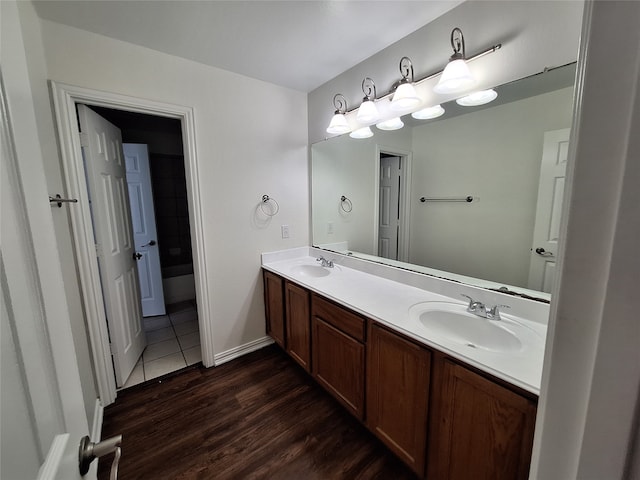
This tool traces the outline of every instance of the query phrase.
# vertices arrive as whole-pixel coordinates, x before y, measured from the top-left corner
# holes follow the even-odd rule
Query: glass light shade
[[[326,128],[327,133],[339,135],[349,132],[351,129],[344,115],[340,113],[336,113],[332,118],[329,125],[327,129]]]
[[[405,125],[399,117],[396,117],[389,120],[384,121],[377,124],[376,123],[376,127],[382,130],[388,130],[386,131],[396,130],[401,128]]]
[[[463,59],[456,59],[448,63],[443,72],[438,83],[434,88],[434,91],[439,94],[461,93],[473,87],[475,80],[470,71],[466,63]]]
[[[366,127],[361,128],[354,131],[348,135],[352,138],[359,139],[363,139],[372,137],[374,135],[370,127],[366,126]]]
[[[496,99],[498,95],[496,91],[492,89],[487,90],[479,91],[460,98],[456,100],[456,103],[462,106],[478,106],[486,104]]]
[[[444,108],[440,105],[436,105],[434,106],[425,108],[415,112],[411,114],[412,118],[423,120],[436,118],[442,116],[445,112]]]
[[[394,94],[390,107],[394,111],[405,111],[416,107],[421,103],[421,99],[418,96],[414,87],[411,83],[402,83],[397,88]]]
[[[374,122],[379,119],[379,114],[376,106],[374,102],[370,100],[365,100],[360,106],[356,117],[357,121],[364,124]]]

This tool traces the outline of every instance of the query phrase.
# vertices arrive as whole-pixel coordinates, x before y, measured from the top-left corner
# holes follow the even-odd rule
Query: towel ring
[[[259,206],[261,210],[266,216],[271,217],[275,216],[279,211],[279,205],[277,201],[273,198],[272,198],[267,195],[263,195],[262,200]],[[265,211],[265,205],[268,205],[266,204],[275,205],[275,211],[273,207],[272,206],[270,212]],[[268,203],[272,201],[272,204]]]
[[[340,207],[344,212],[349,213],[352,211],[353,207],[351,200],[346,197],[347,196],[342,195],[341,198]],[[346,203],[346,207],[345,209],[345,205]]]

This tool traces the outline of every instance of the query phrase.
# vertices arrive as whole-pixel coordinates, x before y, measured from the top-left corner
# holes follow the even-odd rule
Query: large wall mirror
[[[505,288],[548,301],[555,274],[555,260],[572,112],[575,64],[569,64],[497,87],[498,99],[484,106],[462,107],[453,102],[443,105],[446,114],[431,120],[415,120],[409,115],[403,117],[404,128],[392,132],[371,128],[376,135],[367,139],[354,139],[345,134],[312,145],[312,225],[314,246],[488,288]]]

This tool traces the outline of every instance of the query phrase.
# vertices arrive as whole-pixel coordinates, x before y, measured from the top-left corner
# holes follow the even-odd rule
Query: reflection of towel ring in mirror
[[[259,206],[262,212],[267,216],[272,217],[276,215],[279,211],[279,205],[277,201],[273,198],[272,198],[267,195],[263,195],[262,200]],[[270,204],[270,212],[265,210],[265,205]]]
[[[340,207],[344,212],[349,213],[352,211],[353,207],[351,200],[346,197],[347,196],[341,195],[341,200]],[[346,209],[345,207],[346,204]]]

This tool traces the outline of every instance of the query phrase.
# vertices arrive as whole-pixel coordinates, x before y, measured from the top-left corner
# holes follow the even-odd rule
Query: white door
[[[380,164],[379,218],[378,237],[378,255],[385,258],[397,260],[398,256],[399,205],[400,183],[401,179],[400,170],[401,164],[400,157],[380,157]]]
[[[565,183],[566,167],[568,152],[570,128],[545,132],[538,195],[536,215],[531,254],[528,288],[549,293],[551,292],[556,274],[556,260],[555,256],[557,252],[560,222]]]
[[[139,288],[136,268],[137,258],[133,240],[128,196],[120,130],[86,106],[78,105],[81,133],[81,140],[85,160],[102,287],[112,350],[116,381],[118,387],[123,385],[135,366],[146,345],[146,338],[142,323]]]
[[[138,262],[138,272],[142,311],[143,317],[161,315],[166,314],[164,299],[161,268],[152,191],[150,169],[147,145],[126,143],[123,146],[126,169],[126,175],[128,187],[135,249],[142,256]]]
[[[17,130],[10,128],[8,102],[3,82],[0,80],[0,195],[1,216],[0,281],[0,373],[2,381],[0,405],[0,479],[80,480],[78,453],[81,437],[88,434],[88,420],[82,397],[81,384],[63,287],[59,282],[60,267],[44,176],[38,163],[39,150],[32,141],[35,130],[35,116],[30,118],[22,97],[16,102]],[[16,92],[15,79],[10,75],[8,90]],[[84,479],[96,479],[95,465]],[[14,92],[11,100],[19,96]]]

